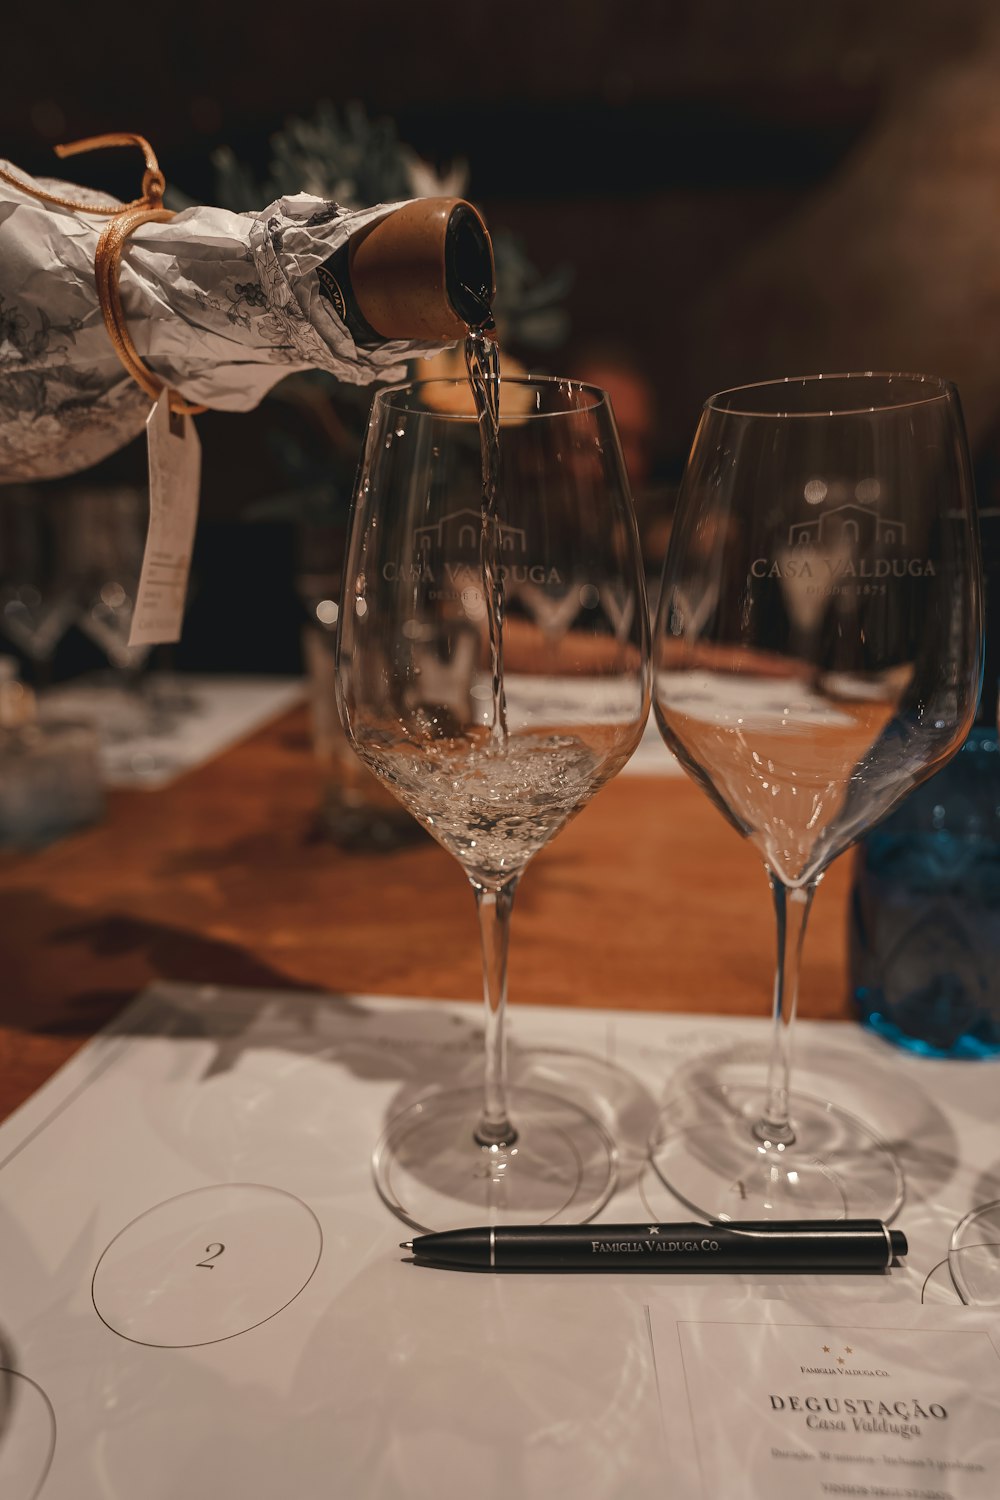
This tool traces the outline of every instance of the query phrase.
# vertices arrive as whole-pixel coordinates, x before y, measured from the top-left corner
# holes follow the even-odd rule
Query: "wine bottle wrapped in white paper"
[[[322,270],[352,238],[400,206],[387,204],[352,212],[304,193],[280,199],[256,214],[198,206],[179,213],[167,223],[144,223],[127,242],[121,258],[121,297],[131,339],[144,364],[188,402],[231,412],[250,411],[285,374],[309,368],[322,368],[341,381],[356,384],[403,378],[407,359],[439,351],[442,343],[394,340],[357,343],[345,322],[339,289]],[[17,167],[0,161],[0,277],[0,483],[57,477],[87,468],[141,433],[150,400],[126,372],[109,338],[99,303],[94,266],[96,245],[108,218],[37,199],[30,188],[96,205],[99,198],[76,185],[29,178]]]

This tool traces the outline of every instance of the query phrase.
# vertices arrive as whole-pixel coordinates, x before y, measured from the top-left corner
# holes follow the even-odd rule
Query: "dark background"
[[[0,152],[28,172],[57,173],[132,197],[138,158],[120,152],[54,165],[51,144],[106,130],[136,130],[152,140],[168,180],[199,200],[212,198],[211,151],[223,142],[262,170],[270,136],[289,115],[308,115],[321,99],[393,118],[401,138],[439,167],[463,157],[471,170],[468,190],[492,226],[516,231],[543,272],[568,263],[574,271],[568,342],[532,364],[576,375],[601,351],[633,366],[653,394],[648,482],[668,489],[680,472],[701,401],[711,390],[746,380],[849,368],[919,369],[956,379],[963,394],[984,500],[993,500],[1000,387],[1000,20],[994,0],[826,0],[819,6],[796,0],[530,0],[491,5],[441,0],[344,4],[97,8],[53,3],[22,9],[6,23]],[[287,527],[240,522],[262,472],[254,457],[254,417],[208,416],[199,421],[206,458],[199,562],[203,602],[191,615],[181,659],[194,666],[296,669],[295,542]],[[256,606],[241,617],[231,608],[234,578]],[[142,465],[136,450],[109,465],[112,478]]]

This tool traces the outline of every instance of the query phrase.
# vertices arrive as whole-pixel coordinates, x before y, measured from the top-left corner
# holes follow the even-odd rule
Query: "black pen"
[[[827,1272],[884,1270],[907,1252],[906,1236],[875,1219],[860,1219],[631,1225],[483,1226],[422,1235],[400,1245],[412,1251],[415,1261],[444,1267],[488,1270],[609,1271],[630,1270],[656,1272],[705,1271]]]

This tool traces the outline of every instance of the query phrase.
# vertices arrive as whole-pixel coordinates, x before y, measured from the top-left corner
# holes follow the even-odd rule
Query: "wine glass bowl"
[[[56,649],[77,615],[69,551],[65,539],[69,497],[49,494],[44,488],[9,487],[0,489],[0,633],[25,654],[34,666],[37,680],[47,682]]]
[[[623,765],[640,739],[649,704],[648,634],[638,537],[611,409],[603,392],[568,380],[501,381],[497,517],[500,521],[497,606],[501,640],[491,640],[484,556],[484,473],[480,423],[462,404],[464,382],[425,382],[380,392],[373,403],[350,530],[338,643],[338,696],[344,726],[360,758],[464,869],[476,895],[483,951],[485,1006],[485,1078],[482,1090],[437,1091],[392,1119],[374,1154],[376,1181],[386,1202],[410,1224],[438,1229],[479,1216],[492,1223],[583,1219],[596,1212],[615,1186],[615,1151],[602,1120],[567,1096],[507,1087],[504,1037],[508,924],[516,886],[528,863]],[[524,584],[579,602],[573,623],[553,642],[519,591]]]
[[[79,626],[105,656],[111,669],[121,674],[137,673],[149,655],[150,646],[128,646],[142,564],[148,509],[146,498],[137,488],[124,486],[80,487],[75,494],[70,532],[80,601]]]
[[[1000,1307],[1000,1200],[993,1200],[973,1207],[954,1227],[949,1245],[948,1264],[953,1283],[963,1302],[968,1305]],[[997,722],[1000,729],[1000,701],[997,702]]]
[[[958,398],[948,383],[924,376],[861,374],[776,381],[722,393],[706,403],[685,473],[665,564],[654,642],[654,706],[661,733],[686,770],[762,857],[776,905],[778,950],[771,1059],[764,1086],[716,1086],[698,1096],[669,1100],[652,1145],[653,1164],[676,1196],[710,1216],[746,1217],[875,1215],[889,1220],[902,1203],[903,1178],[891,1152],[861,1120],[832,1101],[789,1098],[792,1043],[802,941],[814,891],[829,863],[958,750],[973,720],[981,674],[981,601],[972,481]]]

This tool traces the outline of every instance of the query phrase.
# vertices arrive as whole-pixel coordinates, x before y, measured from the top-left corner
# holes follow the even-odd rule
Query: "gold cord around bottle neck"
[[[80,213],[109,218],[109,222],[101,233],[95,253],[95,279],[103,318],[115,352],[128,373],[154,402],[166,387],[166,382],[149,370],[137,352],[129,333],[122,303],[120,287],[121,255],[127,239],[144,223],[169,221],[176,215],[162,203],[166,183],[152,148],[142,135],[118,133],[86,138],[54,147],[56,154],[62,158],[109,147],[134,146],[142,150],[145,163],[141,196],[123,205],[91,205],[52,194],[0,169],[0,180],[41,201]],[[176,391],[169,390],[169,401],[172,412],[194,415],[205,410],[205,406],[188,404]]]

